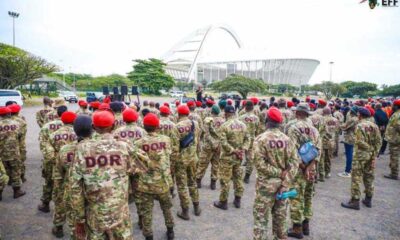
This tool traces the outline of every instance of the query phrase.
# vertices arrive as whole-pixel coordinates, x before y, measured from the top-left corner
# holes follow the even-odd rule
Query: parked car
[[[76,94],[74,92],[68,91],[63,91],[61,92],[60,92],[59,96],[64,98],[64,100],[69,102],[70,103],[74,102],[75,103],[79,102],[78,101],[78,98]]]
[[[170,94],[171,97],[179,98],[184,96],[184,92],[182,91],[171,91]]]
[[[0,89],[0,106],[5,106],[5,104],[9,101],[13,101],[17,103],[18,105],[22,106],[23,104],[23,97],[20,91],[14,90],[12,90]]]
[[[194,98],[182,96],[182,97],[177,98],[173,101],[170,104],[170,108],[171,106],[173,110],[174,109],[176,108],[175,103],[176,101],[180,101],[181,104],[185,104],[189,101],[191,100],[192,101],[196,101],[196,99]]]
[[[221,93],[221,96],[220,94],[219,99],[226,99],[241,100],[241,96],[237,94],[231,93]]]
[[[86,101],[89,103],[96,101],[102,101],[104,97],[104,95],[100,92],[87,92],[86,95]]]

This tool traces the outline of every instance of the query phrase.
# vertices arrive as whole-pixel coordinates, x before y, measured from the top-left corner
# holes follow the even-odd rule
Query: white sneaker
[[[351,177],[351,173],[343,172],[344,173],[339,173],[338,176],[341,177],[346,178],[350,178]]]

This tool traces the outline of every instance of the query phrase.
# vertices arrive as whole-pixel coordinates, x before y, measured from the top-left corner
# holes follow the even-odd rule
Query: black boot
[[[372,206],[372,197],[370,197],[366,196],[365,199],[362,200],[362,202],[366,207],[371,208]]]
[[[360,210],[360,204],[359,200],[353,199],[352,199],[347,203],[343,203],[342,201],[341,205],[342,207],[350,209],[359,210]]]
[[[235,196],[234,202],[233,203],[236,208],[240,208],[241,206],[241,197]]]
[[[201,214],[201,210],[199,204],[199,202],[193,202],[194,210],[195,217],[196,216],[200,216]]]
[[[384,177],[390,179],[394,180],[398,180],[399,179],[398,176],[395,176],[391,174],[387,174],[389,175],[384,175]]]
[[[2,192],[4,191],[0,190],[0,201],[2,201]]]
[[[304,235],[309,236],[310,232],[309,224],[309,220],[307,219],[305,219],[302,224],[302,228],[303,232]]]
[[[248,184],[249,183],[250,175],[251,174],[246,173],[243,182],[244,180],[244,183]]]
[[[43,202],[42,200],[42,203],[38,206],[38,210],[45,213],[51,212],[50,211],[49,203],[47,202]]]
[[[52,229],[52,234],[57,238],[63,238],[64,236],[63,230],[63,226],[54,226]]]
[[[196,179],[197,184],[197,188],[200,189],[202,187],[201,180],[202,179]]]
[[[143,222],[143,217],[140,215],[138,216],[139,220],[138,218],[138,223],[139,229],[143,230],[142,229],[143,227],[143,223],[142,220]]]
[[[304,237],[303,233],[302,224],[293,224],[293,228],[288,231],[288,236],[291,237],[299,239],[302,239]]]
[[[174,232],[173,227],[167,227],[167,234],[166,232],[167,238],[169,240],[173,240],[174,238]]]
[[[215,201],[214,204],[214,206],[218,208],[223,210],[227,210],[228,208],[227,201]]]
[[[190,220],[189,213],[189,209],[187,208],[182,208],[182,211],[177,213],[177,216],[182,219],[185,220]]]
[[[25,192],[20,189],[20,187],[15,187],[13,188],[14,192],[14,199],[18,198],[26,194]]]
[[[174,192],[174,188],[172,188],[174,187],[170,188],[170,194],[172,198],[176,198],[174,197],[176,196]]]
[[[24,184],[27,180],[25,177],[25,175],[21,175],[21,179]]]
[[[210,188],[211,190],[215,190],[216,188],[216,180],[211,180]]]
[[[153,235],[149,236],[147,236],[146,235],[145,240],[153,240]]]

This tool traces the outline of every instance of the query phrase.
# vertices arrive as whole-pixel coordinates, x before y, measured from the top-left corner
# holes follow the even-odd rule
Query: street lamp
[[[8,11],[9,16],[12,17],[13,21],[13,46],[15,46],[15,19],[19,17],[19,13],[10,11]]]
[[[330,64],[330,80],[332,83],[332,70],[334,62],[331,61],[329,64]]]

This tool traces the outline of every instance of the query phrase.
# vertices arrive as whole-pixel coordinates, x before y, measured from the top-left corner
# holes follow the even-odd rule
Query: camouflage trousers
[[[128,216],[125,220],[124,218],[119,225],[115,226],[110,229],[102,231],[101,232],[94,229],[89,225],[87,227],[88,231],[88,235],[87,239],[94,240],[108,240],[112,239],[125,240],[131,240],[133,239],[132,228],[132,223],[130,218],[128,214]]]
[[[9,177],[8,176],[5,168],[2,161],[0,159],[0,190],[1,192],[8,183],[9,179]]]
[[[42,166],[42,177],[44,178],[45,182],[43,186],[43,190],[41,200],[42,201],[46,203],[48,203],[52,200],[53,182],[52,176],[53,168],[53,161],[50,159],[46,159],[46,157],[43,161]]]
[[[242,197],[244,191],[243,180],[243,170],[242,170],[240,161],[234,162],[236,163],[230,163],[231,159],[223,158],[222,158],[220,162],[220,166],[219,173],[221,189],[220,198],[219,196],[220,201],[227,201],[227,200],[229,196],[230,186],[230,182],[233,181],[234,191],[235,196],[240,197]]]
[[[335,143],[333,151],[333,155],[336,156],[338,155],[339,149],[339,142],[340,134],[342,133],[338,133],[336,134],[335,135]]]
[[[389,143],[390,162],[389,166],[391,171],[391,175],[394,176],[399,176],[399,170],[400,152],[400,146],[398,145],[393,144]]]
[[[175,175],[178,193],[180,200],[180,204],[182,208],[189,208],[190,202],[191,197],[192,202],[199,202],[199,194],[196,183],[196,163],[197,162],[193,161],[189,163],[176,162],[175,167]],[[190,193],[190,197],[189,196]]]
[[[321,155],[321,156],[318,162],[318,171],[319,177],[320,179],[324,179],[326,175],[328,175],[331,171],[331,161],[333,157],[333,149],[323,149]]]
[[[248,151],[246,153],[246,168],[245,170],[246,174],[251,175],[254,167],[254,154],[253,147],[254,139],[251,139],[250,147]]]
[[[53,224],[56,226],[63,226],[65,222],[66,218],[66,210],[67,212],[66,205],[64,199],[64,191],[63,180],[62,180],[56,179],[58,180],[53,180],[53,185],[52,198],[54,203],[54,207]]]
[[[266,191],[256,191],[256,196],[253,209],[254,224],[253,235],[254,240],[268,240],[268,223],[271,213],[272,215],[272,232],[275,239],[287,239],[287,220],[286,222],[287,214],[287,201],[276,201],[275,197],[275,193],[270,193]]]
[[[144,236],[153,236],[152,225],[152,218],[153,214],[154,200],[159,201],[161,209],[163,213],[166,227],[174,227],[174,222],[171,210],[172,206],[172,201],[169,191],[162,194],[154,194],[141,192],[137,192],[136,196],[138,197],[140,204],[140,208],[139,210],[142,217],[142,231]]]
[[[367,197],[372,197],[374,192],[374,178],[375,180],[374,172],[374,168],[373,163],[372,154],[367,152],[358,152],[354,154],[354,158],[352,163],[352,167],[351,180],[352,178],[351,187],[351,195],[352,199],[360,200],[361,195],[360,186],[362,180],[365,188],[365,193]]]
[[[217,180],[218,178],[219,159],[220,157],[220,149],[219,147],[215,148],[210,147],[206,148],[203,148],[201,152],[200,151],[199,162],[197,167],[197,171],[196,178],[201,180],[204,176],[210,162],[211,162],[211,179],[213,180]]]
[[[20,160],[16,159],[12,159],[14,160],[7,161],[3,161],[4,166],[9,177],[10,182],[13,188],[14,187],[21,187],[22,183],[21,178],[21,165]]]
[[[313,214],[312,207],[312,199],[314,195],[314,181],[307,181],[304,177],[302,171],[296,175],[293,187],[297,190],[298,194],[296,197],[290,200],[290,205],[291,219],[294,224],[301,224],[306,219],[310,220]]]
[[[25,135],[20,142],[20,148],[21,164],[21,178],[23,178],[25,177],[26,167],[25,163],[27,158],[26,153],[27,155],[26,146]]]

